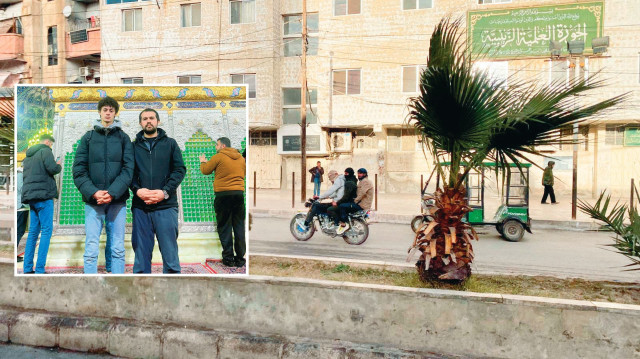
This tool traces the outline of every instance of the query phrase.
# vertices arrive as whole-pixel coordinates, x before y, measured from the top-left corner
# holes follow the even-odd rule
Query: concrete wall
[[[7,259],[0,263],[0,280],[4,283],[0,295],[0,309],[4,310],[0,324],[0,340],[37,345],[51,346],[62,342],[64,324],[71,320],[101,318],[112,327],[108,332],[109,341],[119,336],[116,355],[141,356],[144,338],[153,343],[168,335],[165,331],[141,330],[145,325],[175,327],[205,331],[254,333],[254,337],[297,338],[297,342],[343,340],[368,346],[394,348],[410,351],[502,358],[633,358],[640,350],[640,306],[505,295],[471,293],[272,277],[224,278],[79,277],[75,278],[49,277],[13,277],[13,266]],[[112,318],[134,323],[134,328],[117,330]],[[45,313],[34,319],[16,319],[16,312]],[[264,345],[265,339],[243,342],[244,350]],[[284,357],[278,349],[270,351],[261,356],[239,355],[246,357]],[[160,357],[158,349],[152,349],[142,356]],[[66,322],[44,318],[52,312],[55,318],[72,318]],[[84,327],[78,324],[64,330],[73,330]]]

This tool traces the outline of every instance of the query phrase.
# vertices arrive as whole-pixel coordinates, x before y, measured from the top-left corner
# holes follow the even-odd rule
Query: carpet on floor
[[[246,269],[246,264],[241,267],[228,267],[222,264],[221,259],[207,259],[205,264],[213,273],[218,274],[247,274]]]
[[[181,274],[206,275],[214,274],[216,273],[205,264],[199,263],[181,263]],[[57,267],[45,267],[46,274],[83,274],[83,266],[59,266]],[[162,263],[154,263],[152,266],[152,274],[163,274],[163,267]],[[125,265],[125,274],[133,274],[133,264]],[[105,266],[98,266],[98,274],[110,275],[106,271]],[[23,273],[22,263],[19,263],[18,273],[21,274]]]

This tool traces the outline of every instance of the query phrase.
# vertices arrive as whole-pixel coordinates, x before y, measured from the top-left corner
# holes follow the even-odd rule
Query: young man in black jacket
[[[81,193],[85,206],[85,230],[86,234],[84,260],[84,273],[97,273],[97,263],[99,248],[99,240],[103,225],[106,224],[107,241],[111,254],[111,273],[124,273],[125,263],[124,241],[126,217],[126,201],[130,195],[128,189],[132,179],[134,164],[133,150],[130,138],[121,128],[120,121],[114,119],[119,109],[119,103],[111,97],[104,97],[98,103],[98,110],[100,117],[94,125],[94,129],[84,134],[77,148],[73,168],[74,183]]]
[[[151,273],[152,254],[154,246],[154,235],[157,239],[163,262],[163,273],[181,273],[177,242],[178,232],[178,212],[177,189],[184,178],[186,171],[180,148],[175,140],[167,136],[165,131],[158,127],[160,121],[158,113],[152,109],[144,109],[139,116],[139,122],[142,129],[136,136],[134,143],[135,167],[131,189],[134,195],[132,206],[133,227],[132,232],[132,244],[135,254],[133,273]]]
[[[23,163],[24,171],[23,175],[22,198],[23,203],[29,204],[31,221],[25,251],[23,266],[24,274],[34,273],[45,274],[45,267],[53,225],[53,214],[54,210],[53,199],[58,197],[58,191],[54,178],[61,170],[61,163],[55,161],[51,148],[54,142],[53,136],[44,134],[41,138],[40,144],[30,147],[26,152],[26,157]],[[37,264],[34,272],[33,261],[36,244],[41,233]]]

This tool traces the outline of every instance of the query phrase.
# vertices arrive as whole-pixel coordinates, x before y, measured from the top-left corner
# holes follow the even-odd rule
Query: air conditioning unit
[[[80,67],[79,70],[79,76],[84,77],[89,76],[89,68],[87,67]]]
[[[333,152],[352,152],[352,132],[335,132],[331,134],[331,144]]]

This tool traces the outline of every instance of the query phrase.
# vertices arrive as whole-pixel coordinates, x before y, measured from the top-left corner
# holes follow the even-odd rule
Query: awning
[[[14,102],[13,98],[0,98],[0,116],[5,116],[14,119]]]
[[[0,85],[2,87],[13,87],[17,84],[18,84],[21,77],[21,74],[10,74],[6,75],[6,77],[0,74],[0,79],[2,79],[2,81]]]

